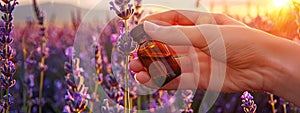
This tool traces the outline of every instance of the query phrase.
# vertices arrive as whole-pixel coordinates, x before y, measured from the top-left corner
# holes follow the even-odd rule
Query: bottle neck
[[[130,34],[133,38],[133,40],[140,44],[141,43],[152,39],[146,34],[146,32],[144,30],[143,24],[140,24],[138,25],[134,28],[131,30]]]

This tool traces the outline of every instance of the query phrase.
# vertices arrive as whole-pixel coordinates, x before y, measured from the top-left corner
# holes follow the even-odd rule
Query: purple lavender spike
[[[110,10],[116,11],[115,12],[118,16],[124,20],[130,19],[128,18],[131,17],[132,14],[133,16],[134,10],[133,8],[132,10],[132,4],[128,4],[130,3],[130,0],[115,0],[115,2],[109,2],[110,6]],[[118,8],[114,5],[116,4],[119,8]],[[126,10],[125,8],[126,6]]]
[[[3,4],[0,3],[0,10],[3,14],[1,17],[2,19],[0,23],[0,43],[2,46],[0,52],[0,54],[2,61],[0,68],[1,76],[0,74],[1,84],[2,88],[4,88],[3,91],[4,91],[3,94],[5,94],[2,99],[1,102],[1,107],[4,108],[5,112],[9,112],[5,110],[7,110],[9,109],[11,104],[12,104],[11,98],[11,94],[9,92],[5,92],[10,90],[8,89],[12,87],[16,84],[16,82],[13,78],[14,75],[16,71],[15,65],[11,60],[13,57],[13,50],[10,44],[11,44],[13,40],[12,36],[12,32],[13,28],[14,28],[12,23],[13,17],[12,13],[18,3],[17,0],[2,0]]]
[[[242,106],[245,112],[246,113],[255,113],[257,107],[255,103],[254,104],[253,96],[247,91],[245,91],[241,97],[242,101],[242,103],[241,108]]]

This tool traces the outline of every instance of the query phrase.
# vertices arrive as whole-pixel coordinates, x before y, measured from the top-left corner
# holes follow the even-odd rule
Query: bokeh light
[[[286,5],[287,3],[288,5],[289,0],[273,0],[273,2],[274,6],[278,7],[282,7]]]

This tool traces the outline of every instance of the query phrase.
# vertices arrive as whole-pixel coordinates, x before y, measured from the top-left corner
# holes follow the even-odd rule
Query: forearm
[[[267,43],[269,53],[270,65],[269,65],[274,72],[266,78],[264,78],[271,82],[269,83],[271,84],[266,85],[266,90],[285,99],[286,100],[295,104],[300,107],[300,45],[290,41],[276,37],[271,37],[275,39]]]

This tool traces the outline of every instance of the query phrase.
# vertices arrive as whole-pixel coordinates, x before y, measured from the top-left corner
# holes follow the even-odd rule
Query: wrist
[[[268,42],[269,44],[268,54],[267,59],[268,59],[268,63],[267,64],[270,68],[264,79],[265,84],[263,90],[272,93],[297,105],[300,106],[300,96],[299,98],[300,92],[300,75],[300,69],[299,71],[300,63],[299,59],[300,53],[300,46],[297,44],[293,42],[283,39],[275,37],[275,39],[273,36],[274,40]],[[274,45],[272,46],[269,45]]]

